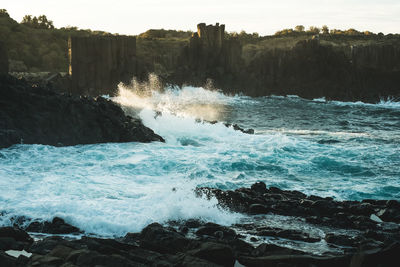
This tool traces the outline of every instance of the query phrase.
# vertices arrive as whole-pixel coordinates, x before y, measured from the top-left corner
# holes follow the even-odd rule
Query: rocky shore
[[[112,142],[129,142],[136,141],[141,142],[164,141],[162,137],[156,134],[150,129],[144,126],[140,120],[125,115],[121,108],[113,102],[101,97],[93,98],[60,94],[37,85],[33,86],[23,80],[6,75],[1,75],[0,80],[0,148],[8,147],[14,144],[41,144],[58,146]]]
[[[7,266],[397,266],[400,258],[400,202],[391,200],[337,201],[333,199],[307,195],[296,191],[285,191],[274,187],[268,188],[260,181],[249,188],[241,188],[234,191],[225,191],[209,188],[198,188],[194,193],[201,197],[217,197],[220,206],[243,214],[244,219],[232,226],[224,226],[196,219],[181,221],[171,221],[164,224],[153,223],[144,228],[140,233],[129,233],[122,237],[111,239],[98,238],[86,233],[56,217],[50,222],[44,222],[23,217],[14,218],[12,222],[13,226],[0,228],[0,266]],[[15,252],[25,250],[24,256]]]

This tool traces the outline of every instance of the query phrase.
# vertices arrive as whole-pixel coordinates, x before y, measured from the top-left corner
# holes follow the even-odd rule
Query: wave
[[[228,96],[217,90],[211,90],[200,87],[185,86],[181,88],[169,87],[165,88],[161,88],[157,76],[150,74],[148,82],[138,82],[134,79],[130,85],[119,84],[117,96],[111,99],[120,104],[127,109],[131,108],[135,110],[134,114],[143,109],[153,110],[159,113],[169,113],[181,117],[189,117],[212,121],[219,120],[227,105],[239,99],[239,96]]]
[[[314,102],[325,103],[329,103],[341,106],[358,106],[375,107],[382,108],[395,109],[399,109],[400,107],[400,102],[398,98],[392,98],[390,97],[385,99],[381,99],[378,103],[372,104],[374,103],[367,103],[360,101],[353,102],[349,101],[349,102],[340,101],[332,100],[328,100],[324,97],[320,98],[318,98],[311,100]]]

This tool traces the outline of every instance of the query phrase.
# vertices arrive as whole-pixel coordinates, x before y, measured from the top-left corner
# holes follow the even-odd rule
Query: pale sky
[[[277,31],[286,28],[293,28],[297,25],[302,25],[306,27],[327,25],[331,29],[335,28],[342,29],[354,28],[361,31],[368,30],[377,33],[400,33],[400,0],[382,0],[378,1],[366,0],[301,0],[279,0],[275,1],[267,0],[172,0],[168,1],[156,0],[107,0],[69,0],[65,1],[51,0],[2,0],[0,7],[8,10],[11,17],[20,22],[25,14],[37,16],[42,14],[46,15],[48,19],[53,20],[55,27],[76,26],[82,29],[102,30],[114,33],[133,35],[141,33],[149,29],[157,29],[196,30],[196,25],[201,22],[212,24],[218,22],[226,25],[227,32],[244,30],[249,33],[257,32],[263,35],[273,34]]]

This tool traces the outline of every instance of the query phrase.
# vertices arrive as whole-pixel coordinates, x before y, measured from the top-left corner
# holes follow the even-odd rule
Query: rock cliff
[[[69,41],[69,58],[70,62],[69,69],[69,73],[71,77],[71,82],[70,89],[72,93],[80,95],[89,95],[93,96],[105,94],[112,94],[116,89],[119,82],[129,82],[136,73],[136,37],[114,36],[108,36],[106,37],[72,37]]]
[[[9,70],[9,65],[7,52],[4,43],[0,42],[0,75],[3,74],[7,74]]]
[[[118,105],[101,97],[95,99],[86,97],[62,95],[39,87],[31,87],[28,83],[10,76],[0,75],[0,148],[22,143],[27,144],[42,144],[58,146],[110,142],[129,142],[136,141],[140,142],[163,141],[163,138],[154,133],[151,129],[144,126],[140,120],[126,116]]]

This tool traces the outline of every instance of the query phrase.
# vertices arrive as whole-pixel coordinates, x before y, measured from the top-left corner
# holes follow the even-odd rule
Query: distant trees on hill
[[[44,15],[43,15],[36,17],[37,16],[32,17],[32,15],[26,15],[22,18],[24,19],[20,23],[30,27],[40,29],[54,29],[54,26],[52,21],[47,19],[48,18]]]
[[[347,30],[331,29],[330,31],[327,25],[323,25],[321,28],[314,26],[310,26],[308,30],[305,30],[305,27],[302,25],[298,25],[293,29],[291,28],[278,31],[275,34],[275,36],[288,36],[292,35],[311,34],[338,35],[362,36],[365,35],[376,35],[372,32],[368,31],[361,32],[351,28]]]

